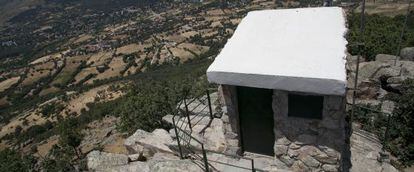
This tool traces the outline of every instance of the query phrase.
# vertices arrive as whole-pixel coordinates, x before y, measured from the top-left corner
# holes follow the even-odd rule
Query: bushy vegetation
[[[41,114],[46,117],[48,117],[52,114],[58,113],[59,112],[63,110],[64,109],[64,105],[63,105],[59,103],[49,103],[51,104],[47,104],[43,106],[41,110]]]
[[[144,130],[151,131],[156,128],[161,128],[165,127],[162,121],[162,117],[168,114],[172,114],[176,109],[177,103],[182,99],[184,90],[189,90],[191,82],[185,81],[156,81],[152,82],[139,84],[135,89],[131,89],[129,93],[125,96],[122,104],[115,109],[114,113],[120,117],[121,121],[119,127],[122,131],[133,132],[138,128]]]
[[[79,124],[75,118],[68,118],[61,122],[57,127],[59,136],[59,141],[57,145],[54,145],[52,149],[44,160],[41,165],[44,171],[75,171],[74,164],[78,164],[78,160],[84,155],[81,155],[77,148],[80,144],[82,139],[81,128],[79,128]]]
[[[358,122],[361,124],[361,128],[364,130],[368,131],[375,134],[381,138],[382,140],[385,133],[385,129],[387,121],[387,115],[389,114],[384,114],[380,113],[380,106],[373,106],[365,105],[367,106],[363,106],[359,107],[355,106],[355,111],[354,118],[353,120]]]
[[[393,17],[386,16],[380,15],[366,15],[365,30],[364,36],[361,36],[360,29],[360,14],[352,14],[348,16],[348,26],[350,30],[348,34],[348,49],[351,54],[356,55],[361,51],[355,44],[365,42],[365,56],[367,60],[373,60],[377,54],[396,54],[398,44],[400,35],[404,24],[404,16],[401,15]],[[406,32],[405,32],[402,40],[401,47],[414,46],[414,15],[410,14],[408,19]]]
[[[389,137],[387,141],[386,147],[404,163],[403,165],[409,165],[414,163],[414,98],[414,80],[410,79],[405,81],[402,85],[401,90],[402,95],[394,95],[391,99],[396,102],[397,106],[392,117],[390,121],[391,122],[390,127],[389,133]]]
[[[401,87],[401,94],[393,94],[388,98],[396,102],[396,108],[389,118],[390,123],[388,124],[388,114],[379,113],[379,106],[368,106],[365,108],[357,108],[355,112],[354,120],[361,124],[362,129],[376,134],[384,144],[385,148],[398,158],[404,166],[410,165],[414,163],[414,89],[414,80],[410,79],[404,82]],[[378,112],[366,109],[366,108],[378,110]]]
[[[35,162],[33,157],[29,156],[23,156],[21,155],[17,152],[13,150],[7,149],[0,151],[0,172],[26,172],[31,171],[32,168]]]

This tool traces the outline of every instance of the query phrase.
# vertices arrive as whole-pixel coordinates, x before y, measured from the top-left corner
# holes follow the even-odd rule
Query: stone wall
[[[345,132],[345,97],[337,96],[324,96],[324,102],[322,120],[314,119],[309,119],[294,117],[288,117],[288,92],[278,90],[274,90],[272,106],[274,114],[274,125],[275,143],[274,148],[276,161],[283,164],[276,163],[287,167],[294,171],[341,171],[343,159],[348,157],[340,156],[349,150],[349,145],[347,144]],[[236,154],[240,154],[239,120],[238,116],[237,97],[237,91],[235,86],[222,85],[219,87],[220,101],[222,105],[223,113],[222,119],[225,125],[225,135],[227,143],[226,153]]]
[[[227,149],[226,147],[225,153],[234,154],[241,154],[241,151],[239,143],[239,123],[238,112],[237,91],[235,86],[224,85],[220,85],[219,88],[219,94],[220,100],[219,98],[220,103],[222,106],[222,111],[223,113],[222,120],[224,124],[225,136],[227,144]]]
[[[282,91],[274,90],[273,101],[272,106],[273,106],[275,126],[274,131],[276,141],[274,147],[276,158],[284,163],[294,171],[308,171],[312,170],[337,171],[341,168],[342,159],[341,154],[346,151],[345,123],[345,98],[340,96],[324,96],[324,102],[322,120],[314,119],[309,119],[294,117],[288,117],[288,92]]]

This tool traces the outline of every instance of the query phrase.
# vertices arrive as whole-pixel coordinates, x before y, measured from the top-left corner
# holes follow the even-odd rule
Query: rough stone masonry
[[[343,157],[350,148],[346,141],[345,124],[345,97],[341,96],[324,96],[323,110],[322,119],[310,119],[294,117],[288,117],[288,91],[273,90],[273,95],[272,106],[274,114],[274,125],[275,145],[274,143],[275,158],[281,162],[289,169],[295,171],[308,171],[313,170],[322,171],[341,171],[343,160],[350,157]],[[236,87],[227,85],[221,85],[219,89],[223,106],[223,121],[225,124],[225,134],[228,146],[226,153],[240,153],[240,146],[239,123],[237,102]]]

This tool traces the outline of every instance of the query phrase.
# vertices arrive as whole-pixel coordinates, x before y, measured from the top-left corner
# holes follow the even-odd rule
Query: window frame
[[[312,120],[323,120],[325,95],[321,95],[311,94],[292,92],[288,92],[287,101],[288,106],[287,107],[287,117],[300,118]],[[297,100],[294,102],[297,102],[293,105],[292,101],[294,101],[292,99],[302,99],[300,98],[304,98],[298,102]],[[295,107],[301,109],[293,111],[290,109],[295,109]],[[304,108],[306,108],[305,110],[301,110]],[[313,106],[317,106],[318,107],[313,107]]]

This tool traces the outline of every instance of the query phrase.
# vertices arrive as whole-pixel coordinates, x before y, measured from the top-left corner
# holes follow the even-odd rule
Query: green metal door
[[[273,130],[273,126],[274,122],[273,117],[272,102],[272,98],[273,90],[267,89],[263,89],[247,87],[237,87],[238,105],[242,143],[242,147],[243,151],[273,156],[274,152],[273,148],[275,140]]]

